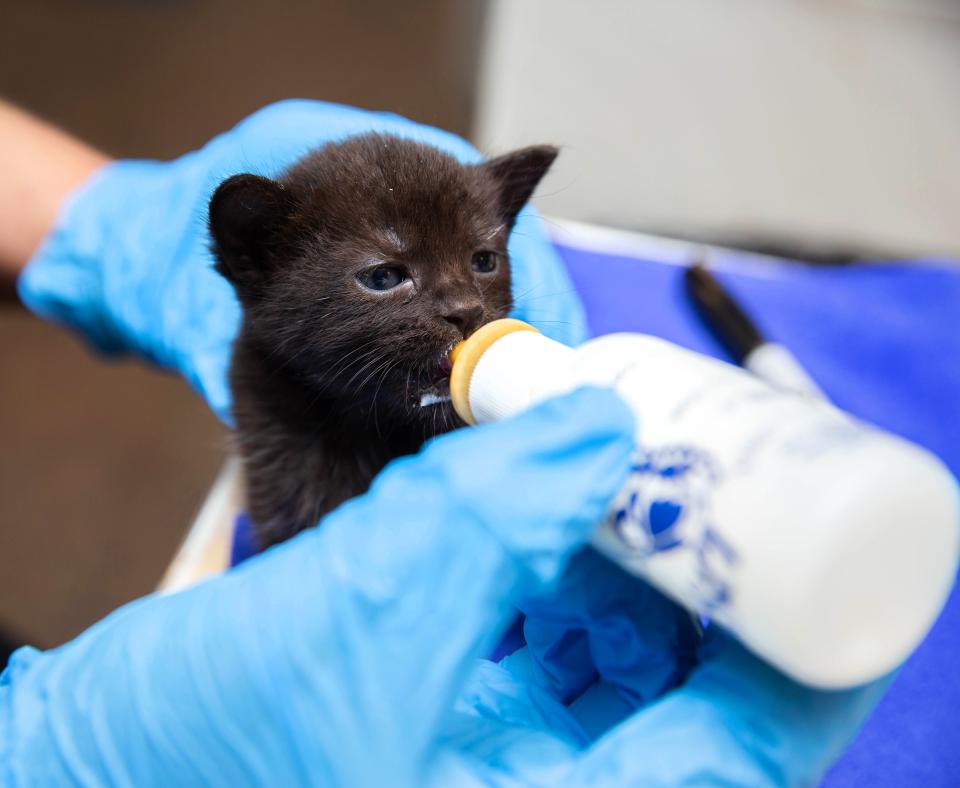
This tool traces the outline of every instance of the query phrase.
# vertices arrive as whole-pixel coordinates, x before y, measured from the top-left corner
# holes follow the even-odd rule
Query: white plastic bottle
[[[638,417],[634,470],[593,539],[593,545],[623,567],[643,577],[682,604],[724,625],[758,654],[800,682],[822,688],[842,688],[864,683],[891,671],[914,650],[936,619],[955,580],[960,544],[960,499],[956,480],[937,458],[915,445],[857,421],[825,402],[775,389],[748,372],[642,334],[610,334],[571,350],[518,321],[497,321],[482,328],[457,349],[451,381],[453,405],[468,423],[483,423],[509,416],[553,395],[587,384],[613,386]]]

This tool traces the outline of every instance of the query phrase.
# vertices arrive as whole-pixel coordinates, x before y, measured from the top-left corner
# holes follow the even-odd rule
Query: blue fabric
[[[246,513],[240,513],[235,520],[231,543],[230,566],[233,567],[254,556],[259,552],[256,535],[251,518]]]
[[[787,345],[835,403],[858,416],[929,448],[960,476],[960,266],[937,260],[831,268],[784,263],[766,264],[748,256],[729,253],[711,258],[718,278],[755,319],[767,337]],[[937,624],[898,675],[891,688],[848,751],[825,778],[825,786],[956,786],[960,781],[960,592],[956,588]],[[559,245],[560,252],[584,302],[592,335],[621,331],[650,333],[715,357],[729,359],[692,308],[683,288],[683,258],[668,248],[660,255],[643,252],[604,253],[595,249]]]

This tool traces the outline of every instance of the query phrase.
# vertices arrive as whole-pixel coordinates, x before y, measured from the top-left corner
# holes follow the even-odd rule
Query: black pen
[[[688,268],[685,273],[686,288],[700,316],[736,362],[776,387],[825,399],[823,392],[785,345],[766,340],[743,309],[704,266],[698,263]]]

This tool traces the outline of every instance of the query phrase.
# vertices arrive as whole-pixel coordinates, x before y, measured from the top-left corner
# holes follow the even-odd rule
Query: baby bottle
[[[920,447],[858,421],[823,400],[775,389],[747,371],[643,334],[617,334],[600,337],[573,349],[547,338],[520,320],[499,320],[484,326],[454,350],[450,392],[455,409],[467,423],[481,424],[513,415],[547,398],[586,384],[613,387],[637,416],[636,448],[631,473],[591,540],[595,548],[685,606],[724,626],[756,653],[798,681],[820,688],[843,688],[867,682],[892,670],[914,650],[936,619],[954,582],[960,546],[960,501],[956,480],[938,459]]]

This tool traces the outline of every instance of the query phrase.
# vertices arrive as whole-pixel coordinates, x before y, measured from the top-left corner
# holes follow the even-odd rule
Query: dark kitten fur
[[[447,395],[448,350],[483,323],[506,315],[511,306],[507,240],[518,213],[556,156],[554,147],[532,147],[470,167],[430,147],[391,136],[369,134],[313,151],[276,180],[250,175],[236,175],[220,185],[210,202],[210,223],[217,270],[233,284],[243,308],[243,324],[235,344],[231,375],[236,430],[247,479],[250,512],[264,546],[278,542],[309,526],[346,499],[365,491],[376,473],[391,459],[417,451],[426,438],[461,425],[448,401],[428,405],[422,397]]]

